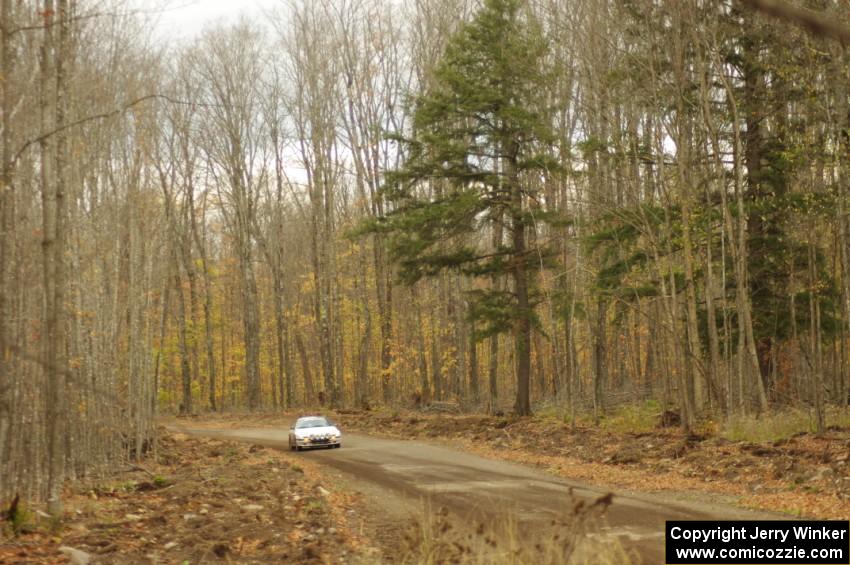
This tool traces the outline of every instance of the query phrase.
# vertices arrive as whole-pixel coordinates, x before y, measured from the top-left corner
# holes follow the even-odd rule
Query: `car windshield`
[[[331,425],[327,419],[320,417],[309,418],[301,419],[296,422],[295,427],[297,429],[311,428],[329,426]]]

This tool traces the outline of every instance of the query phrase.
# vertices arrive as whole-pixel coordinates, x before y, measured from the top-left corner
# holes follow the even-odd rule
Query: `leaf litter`
[[[59,527],[37,512],[30,513],[30,520],[15,536],[5,524],[0,539],[0,563],[53,564],[75,562],[69,548],[98,564],[235,562],[244,563],[359,563],[375,549],[357,535],[358,528],[351,522],[358,504],[357,496],[341,491],[312,464],[267,447],[185,435],[160,428],[156,461],[132,466],[130,470],[105,480],[77,482],[65,492],[65,516]]]

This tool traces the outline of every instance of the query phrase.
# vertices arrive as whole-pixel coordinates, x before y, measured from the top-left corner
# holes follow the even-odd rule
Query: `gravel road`
[[[524,531],[545,531],[552,521],[582,498],[589,503],[611,491],[586,484],[560,479],[531,467],[483,458],[460,450],[425,442],[386,439],[344,433],[342,449],[309,450],[296,455],[337,471],[336,475],[354,485],[386,513],[383,520],[394,521],[402,514],[422,507],[422,501],[428,501],[431,508],[445,507],[465,520],[495,520],[508,516],[522,525]],[[666,520],[776,519],[782,516],[751,512],[725,505],[690,498],[686,492],[677,496],[613,491],[613,500],[604,518],[591,535],[609,539],[616,538],[645,563],[663,563],[664,527]],[[181,428],[184,432],[250,442],[281,448],[287,448],[288,430],[262,429],[210,429],[196,430]]]

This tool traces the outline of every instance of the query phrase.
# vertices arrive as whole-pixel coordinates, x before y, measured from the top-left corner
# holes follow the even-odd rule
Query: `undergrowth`
[[[618,433],[641,433],[650,432],[658,428],[661,411],[661,406],[659,402],[654,400],[648,400],[642,403],[625,405],[618,408],[611,414],[600,419],[600,427],[605,430]]]
[[[745,415],[728,417],[720,430],[720,436],[733,441],[743,441],[757,443],[772,442],[787,439],[801,433],[812,433],[816,431],[816,423],[813,411],[800,409],[788,409],[780,411],[756,416]],[[838,427],[845,428],[850,427],[850,411],[836,407],[829,407],[825,414],[825,423],[827,427]]]
[[[813,409],[795,408],[786,408],[759,415],[732,415],[719,421],[710,418],[698,422],[694,431],[697,435],[722,437],[729,440],[756,443],[772,442],[787,439],[802,433],[814,433],[816,429],[815,415]],[[642,402],[622,405],[601,415],[597,424],[592,413],[584,410],[576,414],[576,424],[581,427],[594,428],[617,434],[650,433],[661,428],[662,406],[656,399]],[[850,428],[850,409],[836,406],[830,406],[825,409],[825,424],[827,428]],[[546,403],[538,406],[534,417],[541,420],[569,421],[568,409],[556,403]]]
[[[644,433],[657,429],[662,410],[659,402],[655,400],[647,400],[640,403],[622,405],[612,409],[607,414],[601,414],[597,425],[593,413],[586,410],[578,410],[575,416],[575,421],[578,426],[585,427],[597,427],[603,430],[618,433]],[[542,420],[555,420],[567,423],[571,420],[570,409],[559,403],[548,402],[537,405],[534,414],[535,418]]]
[[[34,528],[34,515],[24,504],[20,504],[15,507],[14,511],[10,511],[7,517],[11,530],[14,535],[19,535],[26,532],[32,531]]]

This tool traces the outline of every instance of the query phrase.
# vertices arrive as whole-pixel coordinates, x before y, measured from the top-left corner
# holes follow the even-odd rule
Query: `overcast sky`
[[[186,39],[197,35],[207,24],[219,21],[236,21],[242,14],[259,21],[264,21],[264,13],[268,12],[275,7],[281,5],[281,0],[168,0],[164,9],[158,17],[157,31],[164,37],[169,37],[177,39]],[[160,1],[156,5],[163,5]]]

